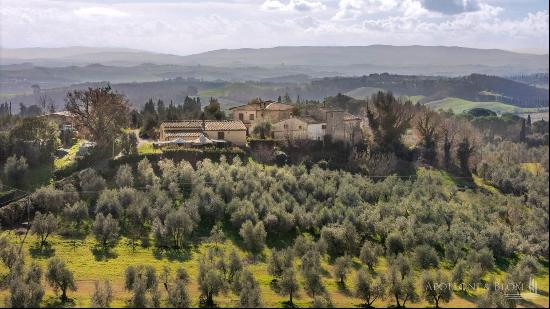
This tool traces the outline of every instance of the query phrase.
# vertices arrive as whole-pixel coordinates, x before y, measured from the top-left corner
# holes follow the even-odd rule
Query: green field
[[[73,242],[72,240],[60,237],[52,237],[50,241],[54,250],[53,254],[66,262],[69,268],[74,274],[78,287],[78,291],[69,291],[68,295],[74,302],[75,307],[90,307],[90,296],[94,288],[94,282],[101,280],[109,280],[113,287],[114,298],[112,307],[126,307],[131,296],[129,292],[124,290],[124,271],[128,265],[145,264],[152,265],[157,269],[157,273],[161,272],[163,267],[167,266],[173,271],[179,267],[184,267],[191,277],[191,281],[188,287],[192,300],[192,306],[197,308],[199,300],[199,293],[196,281],[199,257],[206,252],[208,248],[216,245],[211,243],[202,243],[189,248],[190,255],[184,258],[172,258],[154,253],[153,247],[147,248],[138,247],[133,251],[127,240],[123,238],[113,250],[116,257],[105,260],[96,258],[90,248],[95,245],[95,240],[91,237]],[[264,250],[263,257],[253,262],[233,241],[228,240],[223,244],[219,245],[227,252],[233,249],[237,250],[245,262],[246,268],[253,272],[261,287],[263,303],[265,307],[283,307],[287,298],[276,293],[270,286],[273,277],[267,271],[267,258],[271,253],[269,249]],[[347,277],[345,288],[341,287],[333,276],[333,267],[325,256],[322,261],[323,275],[323,282],[333,302],[336,307],[355,307],[361,305],[361,300],[353,296],[353,278],[360,264],[358,260],[354,257],[355,267]],[[526,299],[519,304],[522,306],[533,306],[544,307],[548,305],[548,289],[548,268],[546,267],[536,279],[541,295],[526,293],[522,296]],[[475,302],[484,291],[478,290],[465,294],[457,292],[445,307],[476,307]],[[49,257],[37,255],[33,257],[29,253],[36,240],[34,236],[29,236],[23,246],[28,260],[33,259],[44,267]],[[231,292],[214,298],[219,307],[233,307],[238,306],[238,296]],[[311,306],[312,300],[302,289],[295,298],[295,304],[302,308]],[[58,304],[58,298],[53,290],[48,287],[42,305],[48,307]],[[378,273],[384,273],[388,267],[385,259],[381,258],[375,270]],[[385,307],[393,305],[393,299],[387,298],[375,303],[375,307]],[[506,274],[498,269],[485,275],[486,280],[492,276],[502,276]],[[425,307],[430,305],[424,301],[408,304],[409,307]],[[20,242],[12,232],[3,232],[2,235],[6,235],[16,243]],[[162,305],[166,306],[166,292],[161,289]],[[0,299],[4,299],[7,291],[3,289],[0,293]],[[0,266],[0,276],[6,273],[6,269]],[[304,281],[301,275],[297,275],[303,288]],[[415,271],[415,276],[420,277],[419,273]],[[295,264],[300,265],[297,258]]]
[[[447,110],[451,109],[456,114],[462,113],[471,109],[476,108],[483,108],[491,110],[499,114],[506,113],[519,113],[524,111],[523,109],[515,106],[502,103],[498,102],[476,102],[462,99],[458,98],[449,97],[444,99],[424,103],[424,105],[434,110]]]

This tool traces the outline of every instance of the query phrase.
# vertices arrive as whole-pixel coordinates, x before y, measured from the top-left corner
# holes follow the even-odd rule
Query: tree
[[[386,239],[386,246],[387,254],[390,255],[396,255],[400,253],[404,252],[404,242],[402,237],[401,234],[397,233],[390,233]]]
[[[96,203],[95,214],[111,215],[115,218],[122,218],[123,216],[124,210],[121,205],[119,197],[119,192],[116,190],[103,190],[100,195]]]
[[[134,132],[124,132],[126,133],[121,133],[120,141],[120,145],[124,154],[128,155],[137,154],[137,150],[138,142],[136,135]]]
[[[220,293],[226,291],[226,283],[225,285],[223,274],[215,267],[210,259],[204,256],[202,256],[199,261],[199,268],[197,280],[201,294],[201,298],[204,300],[204,304],[209,307],[213,307],[215,305],[214,300],[214,296],[216,296]]]
[[[382,277],[375,281],[374,281],[369,273],[363,268],[358,271],[355,278],[355,292],[356,296],[366,302],[367,307],[372,307],[374,302],[378,299],[384,298],[385,292],[385,282]]]
[[[415,125],[416,131],[420,138],[422,142],[423,151],[422,155],[428,164],[432,164],[435,162],[437,155],[437,150],[436,148],[439,137],[440,120],[437,113],[424,108],[423,110],[418,113]]]
[[[129,164],[124,164],[119,167],[115,176],[115,182],[118,188],[131,187],[133,187],[134,183],[134,178],[132,168]]]
[[[119,237],[119,226],[117,221],[109,214],[105,217],[102,213],[97,214],[92,229],[93,233],[100,245],[104,252],[105,252],[118,241]]]
[[[97,308],[106,308],[110,307],[110,305],[113,299],[113,293],[111,285],[109,281],[105,280],[102,284],[96,281],[94,284],[94,290],[91,297],[91,303],[92,307]]]
[[[470,158],[473,153],[475,149],[475,148],[470,142],[469,138],[465,137],[458,145],[457,152],[457,157],[459,161],[460,167],[463,172],[469,172],[469,168]]]
[[[17,275],[13,274],[9,280],[9,295],[6,299],[6,307],[11,308],[38,308],[44,295],[44,288],[41,286],[42,270],[39,265],[33,262],[25,274],[18,273]]]
[[[343,286],[345,285],[345,278],[349,272],[350,272],[353,265],[352,261],[350,257],[346,255],[347,256],[338,257],[335,262],[334,265],[334,273],[335,277],[339,279],[339,283]]]
[[[218,99],[211,97],[209,101],[209,104],[204,108],[204,112],[206,119],[212,119],[219,120],[223,119],[225,115],[224,114],[222,110],[221,112],[221,107],[219,102]]]
[[[367,116],[372,133],[375,145],[384,152],[398,152],[402,149],[401,137],[409,127],[411,119],[413,118],[412,103],[408,101],[404,103],[400,102],[389,92],[385,93],[379,92],[373,95],[368,103],[374,106],[375,111],[371,110],[367,105]]]
[[[231,283],[232,282],[234,278],[243,268],[243,263],[241,259],[235,250],[232,250],[229,255],[229,258],[228,269],[229,270],[228,279]]]
[[[437,267],[439,263],[439,259],[436,251],[431,246],[427,245],[420,245],[415,250],[415,257],[416,263],[419,267],[423,269],[427,269],[433,267]]]
[[[189,215],[186,211],[184,207],[180,207],[178,210],[168,213],[166,217],[165,222],[166,233],[172,243],[173,248],[182,248],[186,239],[192,232],[194,227],[194,223]]]
[[[57,231],[58,227],[58,220],[54,215],[50,213],[46,214],[42,214],[36,211],[34,219],[31,226],[31,232],[36,235],[40,238],[40,250],[47,244],[47,240],[48,236]]]
[[[7,179],[9,179],[13,184],[18,185],[22,185],[25,178],[26,180],[26,174],[28,170],[28,166],[26,158],[22,156],[18,159],[15,155],[8,157],[5,163],[4,168],[4,173]]]
[[[97,197],[98,193],[102,191],[106,187],[106,183],[105,179],[98,174],[95,170],[91,168],[87,168],[79,172],[78,175],[80,187],[82,189],[82,193],[88,196],[95,198]]]
[[[63,220],[68,223],[73,225],[73,228],[76,232],[80,229],[83,221],[89,219],[89,212],[88,207],[85,201],[78,201],[71,205],[67,204],[63,210],[62,215]]]
[[[158,283],[155,268],[149,265],[139,265],[135,266],[131,265],[125,271],[125,289],[132,292],[132,297],[130,301],[131,306],[135,308],[158,307],[160,306],[160,294],[158,290]]]
[[[292,266],[294,256],[291,250],[287,248],[287,249],[278,250],[274,248],[271,255],[268,259],[268,272],[272,275],[276,277],[281,277],[285,269],[287,269]]]
[[[170,305],[176,308],[186,308],[190,307],[191,301],[190,296],[187,289],[187,285],[189,282],[189,277],[187,273],[183,268],[179,268],[176,273],[176,277],[173,284],[168,288],[168,301]]]
[[[251,272],[247,270],[240,271],[238,282],[239,288],[239,303],[242,308],[258,308],[262,307],[261,291],[259,284]]]
[[[68,300],[67,295],[67,290],[76,291],[77,287],[74,279],[73,274],[66,266],[65,262],[58,258],[54,257],[48,261],[46,274],[46,278],[50,285],[56,292],[60,290],[62,294],[61,295],[61,300],[64,304]]]
[[[91,88],[87,90],[76,90],[67,94],[66,100],[66,109],[73,117],[75,124],[80,132],[96,143],[100,149],[108,150],[112,145],[113,141],[122,134],[121,129],[125,127],[129,119],[129,105],[125,96],[113,91],[109,84],[105,87]]]
[[[416,302],[419,297],[416,290],[415,282],[412,276],[407,276],[403,279],[400,273],[395,269],[391,268],[388,275],[388,282],[389,292],[394,298],[396,302],[396,307],[405,307],[407,302],[407,301]]]
[[[49,162],[54,156],[55,151],[59,148],[60,144],[58,126],[54,123],[48,121],[43,117],[31,117],[20,119],[9,132],[9,141],[12,146],[12,149],[17,155],[26,157],[30,165],[37,166],[45,161]]]
[[[297,281],[294,269],[291,267],[284,271],[278,284],[280,289],[280,293],[283,295],[289,295],[289,305],[294,308],[293,299],[293,295],[299,291],[300,287],[299,282]]]
[[[255,124],[253,130],[253,134],[261,136],[260,137],[260,139],[266,139],[266,136],[268,136],[271,130],[271,124],[269,121],[263,120]]]
[[[449,280],[447,276],[440,271],[428,271],[424,273],[422,279],[423,293],[425,300],[432,304],[435,304],[435,308],[439,308],[440,302],[449,302],[452,296],[452,285]]]
[[[241,227],[239,234],[243,239],[243,241],[247,249],[254,254],[260,253],[263,249],[265,245],[266,233],[263,223],[260,221],[255,225],[248,219]]]
[[[366,240],[368,241],[365,241],[360,251],[360,259],[364,264],[368,266],[369,270],[374,271],[374,267],[376,264],[380,255],[382,255],[383,251],[383,249],[380,245],[373,242]]]
[[[467,271],[467,263],[463,260],[459,260],[456,264],[453,269],[452,274],[452,281],[456,284],[460,284],[461,290],[464,291],[464,288]]]

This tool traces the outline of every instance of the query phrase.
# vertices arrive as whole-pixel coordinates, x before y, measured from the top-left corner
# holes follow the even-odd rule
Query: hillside
[[[117,66],[132,66],[148,63],[162,65],[166,64],[190,66],[243,67],[256,66],[270,68],[293,66],[301,67],[304,71],[313,70],[319,73],[328,72],[339,73],[331,75],[359,75],[380,72],[387,72],[399,74],[423,74],[453,76],[477,73],[507,75],[548,72],[548,55],[525,54],[493,49],[477,49],[458,47],[432,46],[406,46],[372,45],[368,46],[294,46],[253,49],[249,48],[216,50],[198,54],[182,56],[121,49],[75,47],[69,48],[1,49],[0,63],[4,65],[28,62],[41,66],[57,66],[86,65],[95,63]]]

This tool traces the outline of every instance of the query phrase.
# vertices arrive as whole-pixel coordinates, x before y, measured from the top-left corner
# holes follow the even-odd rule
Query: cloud
[[[358,45],[381,44],[404,45],[454,45],[474,47],[511,49],[528,47],[548,48],[548,9],[534,10],[526,9],[525,13],[511,13],[505,2],[479,0],[477,9],[455,14],[446,14],[427,9],[423,0],[323,0],[295,1],[236,0],[229,2],[218,0],[201,1],[141,0],[94,0],[64,1],[40,0],[0,0],[0,47],[53,47],[83,45],[103,47],[124,47],[178,54],[188,54],[223,48],[264,47],[298,45]]]
[[[262,5],[262,9],[267,10],[291,11],[306,12],[312,11],[325,10],[326,6],[322,2],[318,1],[304,0],[291,0],[286,4],[278,0],[266,0]]]
[[[77,16],[86,17],[123,17],[128,16],[128,14],[119,10],[111,8],[105,7],[85,7],[87,8],[82,8],[74,10],[74,12]]]
[[[480,6],[477,0],[421,0],[423,7],[430,11],[436,12],[448,15],[452,15],[467,12],[472,12],[480,10]]]

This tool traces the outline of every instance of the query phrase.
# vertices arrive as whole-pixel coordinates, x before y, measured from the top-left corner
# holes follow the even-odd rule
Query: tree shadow
[[[64,302],[57,296],[51,296],[45,300],[45,308],[71,308],[75,306],[75,302],[74,299],[69,298],[68,300]]]
[[[348,288],[346,284],[339,281],[338,280],[337,285],[339,292],[346,296],[351,297],[352,295],[352,293]]]
[[[55,250],[52,246],[51,244],[47,243],[41,246],[38,243],[29,248],[29,252],[32,257],[37,259],[41,258],[45,258],[46,259],[51,257],[55,255]]]
[[[281,301],[282,308],[299,308],[299,306],[295,303],[291,304],[290,301],[283,301],[282,303]]]
[[[111,252],[111,248],[103,248],[99,246],[93,246],[91,250],[97,262],[98,261],[105,261],[111,259],[117,258],[118,254],[112,251]]]
[[[177,249],[173,248],[160,248],[156,247],[152,250],[154,258],[158,260],[163,260],[161,259],[166,258],[170,261],[177,261],[182,262],[190,260],[192,257],[192,251],[193,251],[191,246],[185,246],[187,247]]]
[[[279,294],[281,290],[279,284],[279,280],[276,278],[275,278],[270,281],[270,287],[275,293]]]

